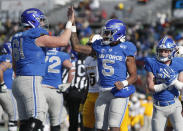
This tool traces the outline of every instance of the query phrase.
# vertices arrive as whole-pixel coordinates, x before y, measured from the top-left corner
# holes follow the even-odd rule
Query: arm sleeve
[[[97,52],[97,50],[101,49],[100,46],[102,46],[101,43],[102,45],[101,40],[97,40],[93,42],[92,45],[93,50]]]
[[[144,65],[145,70],[149,72],[152,72],[152,69],[150,65],[149,60],[148,58],[145,58],[144,61],[145,64]]]
[[[137,51],[136,47],[133,43],[129,42],[125,42],[126,46],[127,46],[125,50],[124,48],[124,51],[127,57],[128,56],[134,56],[135,58]]]
[[[179,59],[178,57],[178,62],[180,66],[179,67],[178,73],[179,71],[179,73],[183,71],[183,65],[182,67],[183,63],[183,58],[181,56]]]
[[[48,35],[48,33],[44,28],[38,27],[40,28],[33,28],[27,31],[29,32],[26,32],[26,36],[33,38],[37,38],[44,35]]]
[[[61,53],[61,57],[62,63],[66,60],[70,60],[70,58],[69,54],[62,52]]]

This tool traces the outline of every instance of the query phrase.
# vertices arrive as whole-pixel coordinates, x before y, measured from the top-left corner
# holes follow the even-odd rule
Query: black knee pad
[[[20,124],[19,131],[27,131],[29,128],[28,120],[20,120]]]
[[[42,121],[39,120],[34,118],[30,118],[28,121],[29,127],[30,130],[27,131],[43,131],[44,125],[43,127]]]
[[[58,126],[51,126],[51,131],[60,131],[60,125],[56,125]]]

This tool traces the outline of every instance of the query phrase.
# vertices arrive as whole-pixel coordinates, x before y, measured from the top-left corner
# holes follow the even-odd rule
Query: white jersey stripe
[[[36,86],[35,81],[35,76],[33,76],[33,91],[34,105],[34,117],[37,118],[37,100],[36,93],[36,89],[35,84]]]

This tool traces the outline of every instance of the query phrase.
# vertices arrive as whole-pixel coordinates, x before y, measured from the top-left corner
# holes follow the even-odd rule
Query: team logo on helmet
[[[38,10],[40,9],[33,8],[31,8],[26,10],[22,13],[21,18],[21,22],[22,22],[24,26],[26,26],[34,28],[41,26],[48,26],[48,23],[46,18],[42,11]]]
[[[160,40],[156,48],[156,52],[157,52],[156,56],[157,60],[162,61],[160,62],[165,62],[172,59],[174,57],[176,50],[176,45],[174,41],[170,38],[166,36],[164,38]],[[169,53],[168,57],[164,57],[160,55],[160,51],[163,50],[169,50],[170,51],[170,55]]]
[[[114,19],[110,19],[112,20],[108,20],[102,30],[102,34],[101,34],[103,38],[103,43],[104,45],[108,45],[112,42],[119,41],[123,42],[125,41],[126,31],[126,27],[122,21],[120,20]]]

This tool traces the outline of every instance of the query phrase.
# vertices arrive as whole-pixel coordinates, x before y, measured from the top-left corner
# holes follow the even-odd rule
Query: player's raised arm
[[[41,47],[52,47],[67,46],[70,39],[71,33],[71,31],[72,25],[75,20],[74,11],[72,5],[69,9],[68,7],[68,21],[66,25],[66,29],[64,31],[60,36],[52,36],[44,35],[36,39],[36,44]]]
[[[85,46],[80,44],[78,37],[76,32],[72,32],[71,37],[71,44],[74,51],[88,55],[92,53],[93,51],[92,47],[87,45]]]

